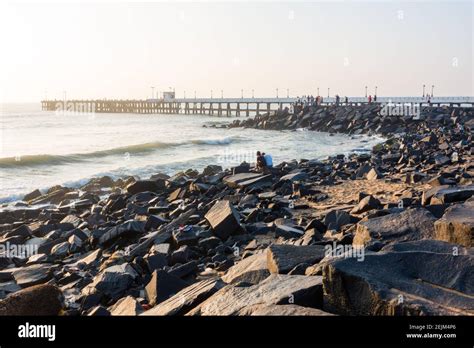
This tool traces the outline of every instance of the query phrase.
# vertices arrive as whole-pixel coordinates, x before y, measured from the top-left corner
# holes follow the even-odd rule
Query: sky
[[[429,93],[433,84],[435,96],[474,96],[473,58],[474,54],[473,33],[474,1],[307,1],[293,2],[271,1],[214,1],[116,2],[106,1],[70,2],[6,2],[2,0],[0,7],[0,102],[36,102],[45,98],[63,98],[65,90],[68,99],[104,98],[137,99],[150,98],[154,86],[155,93],[175,89],[178,97],[209,97],[212,89],[214,96],[237,97],[242,94],[250,98],[253,89],[255,97],[275,97],[277,87],[281,96],[316,95],[319,86],[321,95],[331,95],[364,96],[366,85],[371,95],[377,85],[378,96],[417,96],[422,94],[423,83]]]

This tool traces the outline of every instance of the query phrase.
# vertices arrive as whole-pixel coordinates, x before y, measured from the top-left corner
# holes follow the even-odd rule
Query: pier
[[[41,101],[42,111],[66,111],[88,113],[121,113],[144,114],[179,114],[192,115],[231,116],[251,116],[291,107],[299,98],[173,98],[168,99],[122,100],[46,100]],[[474,107],[474,97],[434,97],[429,100],[425,97],[378,97],[376,103],[418,104],[428,106],[441,106],[445,105],[457,107]],[[348,104],[341,96],[340,105],[359,105],[368,103],[368,99],[364,97],[348,97]],[[322,105],[330,105],[336,102],[335,97],[324,97]]]

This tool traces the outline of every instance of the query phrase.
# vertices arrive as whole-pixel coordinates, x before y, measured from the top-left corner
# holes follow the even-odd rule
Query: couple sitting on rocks
[[[257,157],[256,166],[257,170],[262,172],[265,173],[269,173],[271,168],[273,167],[273,163],[272,156],[268,154],[262,153],[259,151],[257,151]]]

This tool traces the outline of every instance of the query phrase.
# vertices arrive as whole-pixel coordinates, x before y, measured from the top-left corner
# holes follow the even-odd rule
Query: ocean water
[[[215,128],[210,125],[220,126],[233,121],[235,117],[215,117],[194,115],[89,114],[42,111],[39,104],[5,104],[0,107],[0,203],[12,202],[35,189],[45,190],[56,184],[79,186],[93,177],[109,175],[115,178],[131,175],[144,178],[159,172],[170,174],[191,168],[200,170],[209,164],[217,164],[227,168],[245,161],[254,163],[256,150],[272,154],[275,163],[293,159],[323,159],[330,155],[369,151],[376,144],[384,140],[379,137],[335,135],[304,130],[290,131],[273,131],[237,128],[229,129]]]

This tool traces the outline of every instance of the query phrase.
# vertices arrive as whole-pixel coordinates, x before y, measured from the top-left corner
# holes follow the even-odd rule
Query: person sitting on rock
[[[262,155],[260,151],[257,151],[256,168],[259,171],[264,171],[266,167],[266,162],[263,155]]]
[[[264,158],[266,165],[266,167],[271,168],[273,167],[273,163],[272,156],[269,154],[262,153],[262,155]]]

